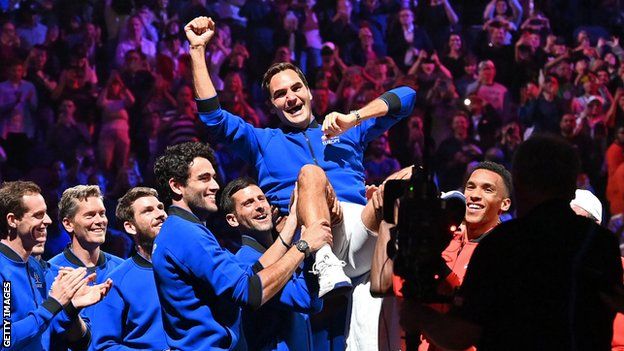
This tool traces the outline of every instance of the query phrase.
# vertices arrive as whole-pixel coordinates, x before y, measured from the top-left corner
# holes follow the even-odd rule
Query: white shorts
[[[366,228],[362,222],[361,216],[364,206],[362,205],[345,202],[340,202],[343,214],[343,222],[332,228],[333,240],[333,246],[332,250],[339,259],[346,262],[344,269],[345,274],[351,278],[361,276],[370,270],[373,255],[377,238],[377,235]]]
[[[369,278],[372,259],[377,239],[377,235],[366,228],[362,222],[361,216],[364,206],[357,204],[342,202],[340,203],[343,213],[343,223],[332,228],[333,240],[333,251],[338,258],[346,262],[344,269],[345,274],[350,277],[354,288],[349,300],[347,320],[346,350],[359,351],[378,351],[378,319],[381,309],[382,299],[373,297],[370,293],[370,285]]]

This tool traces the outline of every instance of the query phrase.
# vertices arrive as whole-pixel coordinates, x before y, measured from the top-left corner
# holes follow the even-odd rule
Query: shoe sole
[[[345,295],[352,291],[352,284],[348,282],[344,281],[334,285],[334,287],[330,290],[323,294],[319,294],[320,299],[321,298],[329,298],[337,296]]]

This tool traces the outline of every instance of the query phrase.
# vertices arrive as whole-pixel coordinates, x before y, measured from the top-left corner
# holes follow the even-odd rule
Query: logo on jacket
[[[41,279],[41,278],[37,272],[33,272],[33,277],[36,288],[39,289],[43,288],[43,282]]]
[[[324,145],[331,145],[340,142],[340,138],[337,136],[331,138],[323,140],[322,143]]]

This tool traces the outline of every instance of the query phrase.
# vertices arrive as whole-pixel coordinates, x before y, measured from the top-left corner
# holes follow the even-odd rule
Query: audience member
[[[127,164],[128,156],[130,151],[129,116],[128,109],[135,103],[135,99],[133,95],[125,85],[120,75],[116,73],[111,75],[106,86],[101,92],[96,103],[102,112],[102,124],[98,141],[100,168],[106,173],[114,174],[120,169]]]
[[[400,168],[399,162],[390,156],[387,135],[382,135],[371,142],[367,150],[367,156],[366,156],[363,164],[365,169],[366,177],[366,183],[370,185],[380,185],[390,174],[397,172]]]
[[[508,115],[509,111],[510,98],[507,87],[494,81],[497,74],[497,68],[493,61],[488,60],[486,61],[481,61],[478,66],[478,77],[477,81],[469,85],[466,89],[466,95],[475,94],[482,98],[495,109],[498,114],[502,117],[504,121],[508,121],[512,118]]]
[[[19,127],[15,128],[15,124],[13,125],[12,132],[24,133],[30,138],[34,137],[36,118],[35,111],[37,110],[38,98],[35,86],[30,82],[23,79],[25,75],[25,69],[24,64],[20,61],[15,61],[8,64],[8,79],[0,83],[0,113],[5,116],[19,116]],[[5,139],[10,127],[10,119],[5,118],[0,125],[0,135]]]
[[[91,140],[91,136],[85,124],[77,122],[75,116],[76,110],[76,106],[73,101],[68,99],[60,102],[56,122],[50,129],[48,133],[46,145],[49,152],[55,160],[61,160],[69,167],[73,166],[75,162],[75,156],[78,146],[84,144],[89,144]]]
[[[547,133],[558,134],[560,131],[559,126],[559,122],[566,111],[564,101],[558,96],[559,90],[559,86],[557,78],[553,76],[546,76],[543,81],[540,87],[541,93],[536,99],[530,100],[526,103],[526,108],[520,116],[523,124],[526,128],[533,128],[533,133]]]
[[[388,53],[398,64],[400,68],[404,70],[410,67],[419,55],[420,51],[425,50],[431,50],[433,45],[427,31],[416,24],[413,11],[408,8],[402,8],[398,14],[398,22],[393,26],[391,26],[388,32]]]
[[[116,49],[115,60],[116,65],[120,67],[123,65],[125,56],[128,51],[132,49],[139,51],[146,57],[149,62],[153,62],[155,60],[156,52],[156,46],[154,42],[144,36],[144,24],[140,15],[136,15],[129,18],[127,25],[126,37],[124,40],[120,41]]]
[[[457,111],[452,120],[452,125],[453,135],[446,139],[439,145],[435,156],[436,168],[436,172],[440,189],[443,191],[458,190],[462,185],[466,167],[470,162],[476,160],[482,155],[482,151],[473,143],[468,134],[469,123],[467,115],[461,111]]]
[[[438,52],[442,52],[444,48],[444,44],[446,40],[452,32],[455,27],[459,22],[459,18],[452,5],[450,0],[427,0],[418,3],[418,15],[423,28],[429,35],[434,49]]]

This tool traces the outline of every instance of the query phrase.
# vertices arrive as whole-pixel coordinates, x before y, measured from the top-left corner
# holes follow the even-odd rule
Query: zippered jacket
[[[300,170],[305,164],[316,164],[324,170],[340,201],[343,201],[365,205],[365,171],[363,165],[363,155],[368,143],[381,135],[393,125],[412,113],[417,93],[409,87],[398,87],[385,93],[380,97],[389,107],[389,113],[385,116],[366,120],[342,134],[327,140],[322,140],[323,133],[319,124],[314,121],[305,129],[288,127],[278,128],[257,128],[235,115],[221,109],[217,96],[197,101],[199,116],[215,141],[228,145],[240,157],[255,168],[259,185],[271,203],[279,207],[281,213],[286,213],[293,188]]]

